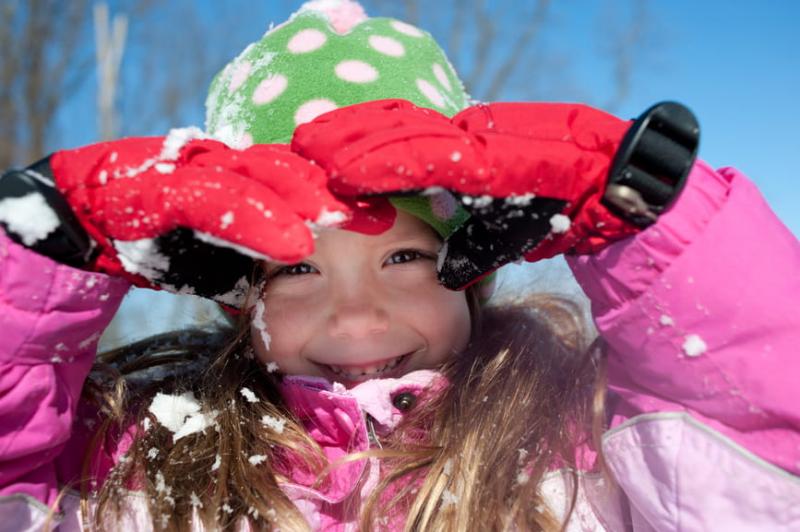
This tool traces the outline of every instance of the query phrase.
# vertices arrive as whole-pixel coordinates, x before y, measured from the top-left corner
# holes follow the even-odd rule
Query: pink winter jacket
[[[586,472],[580,476],[578,503],[568,530],[800,530],[800,356],[800,244],[774,216],[750,181],[733,169],[714,170],[698,162],[678,203],[652,227],[596,255],[569,259],[576,277],[591,300],[598,330],[609,345],[609,410],[613,415],[611,428],[603,437],[603,452],[619,486],[608,485],[601,476]],[[0,530],[39,530],[63,483],[76,478],[87,434],[76,412],[80,389],[94,358],[97,340],[128,288],[123,281],[63,266],[23,249],[0,234]],[[437,374],[423,371],[402,378],[370,381],[348,391],[317,378],[288,377],[282,388],[287,401],[331,458],[370,447],[369,429],[386,434],[403,416],[391,403],[395,394],[420,392]],[[343,509],[374,486],[376,469],[362,460],[337,469],[331,482],[320,492],[299,474],[284,488],[316,530],[352,530],[355,517]],[[546,477],[542,490],[552,510],[563,513],[569,497],[564,472],[554,471]],[[120,530],[150,530],[150,518],[142,494],[130,493],[128,522],[118,523]],[[72,492],[63,499],[57,519],[62,530],[80,530],[76,496]],[[125,438],[102,458],[109,468],[131,443]],[[365,424],[365,412],[376,420],[371,428]]]

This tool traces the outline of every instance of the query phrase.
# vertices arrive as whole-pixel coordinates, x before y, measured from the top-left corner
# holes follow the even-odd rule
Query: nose
[[[328,330],[331,337],[342,339],[363,339],[373,335],[377,335],[386,332],[389,326],[389,317],[376,295],[362,289],[356,293],[346,294],[336,300],[329,319]]]

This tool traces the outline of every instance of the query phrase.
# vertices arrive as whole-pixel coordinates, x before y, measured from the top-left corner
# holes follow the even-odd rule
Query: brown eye
[[[296,264],[281,267],[274,271],[270,277],[275,277],[284,275],[289,276],[298,276],[316,273],[318,273],[318,270],[312,266],[306,263],[300,263]]]
[[[393,264],[401,264],[423,259],[433,259],[430,255],[416,250],[412,250],[401,250],[394,253],[387,259],[386,264],[392,265]]]

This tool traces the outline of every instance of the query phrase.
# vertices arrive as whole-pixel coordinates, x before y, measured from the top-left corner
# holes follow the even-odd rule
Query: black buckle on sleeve
[[[699,142],[699,125],[694,115],[687,107],[675,102],[662,102],[651,107],[642,114],[625,134],[612,163],[603,200],[603,204],[618,215],[639,226],[645,227],[655,222],[657,218],[679,195],[696,158]]]

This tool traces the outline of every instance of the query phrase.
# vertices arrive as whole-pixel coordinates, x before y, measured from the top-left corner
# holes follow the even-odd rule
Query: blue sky
[[[735,166],[749,175],[757,184],[774,210],[795,235],[800,235],[800,182],[796,165],[800,149],[800,37],[797,26],[800,21],[800,2],[786,1],[748,2],[734,0],[701,2],[681,0],[651,2],[651,9],[658,27],[653,55],[635,79],[632,94],[619,111],[622,116],[634,116],[653,102],[668,99],[678,100],[690,106],[699,118],[702,130],[700,156],[715,166]],[[588,58],[577,71],[588,80],[594,75],[603,78]],[[570,10],[596,6],[598,2],[569,2],[560,4],[561,8]],[[591,17],[588,10],[579,20],[588,21]]]

